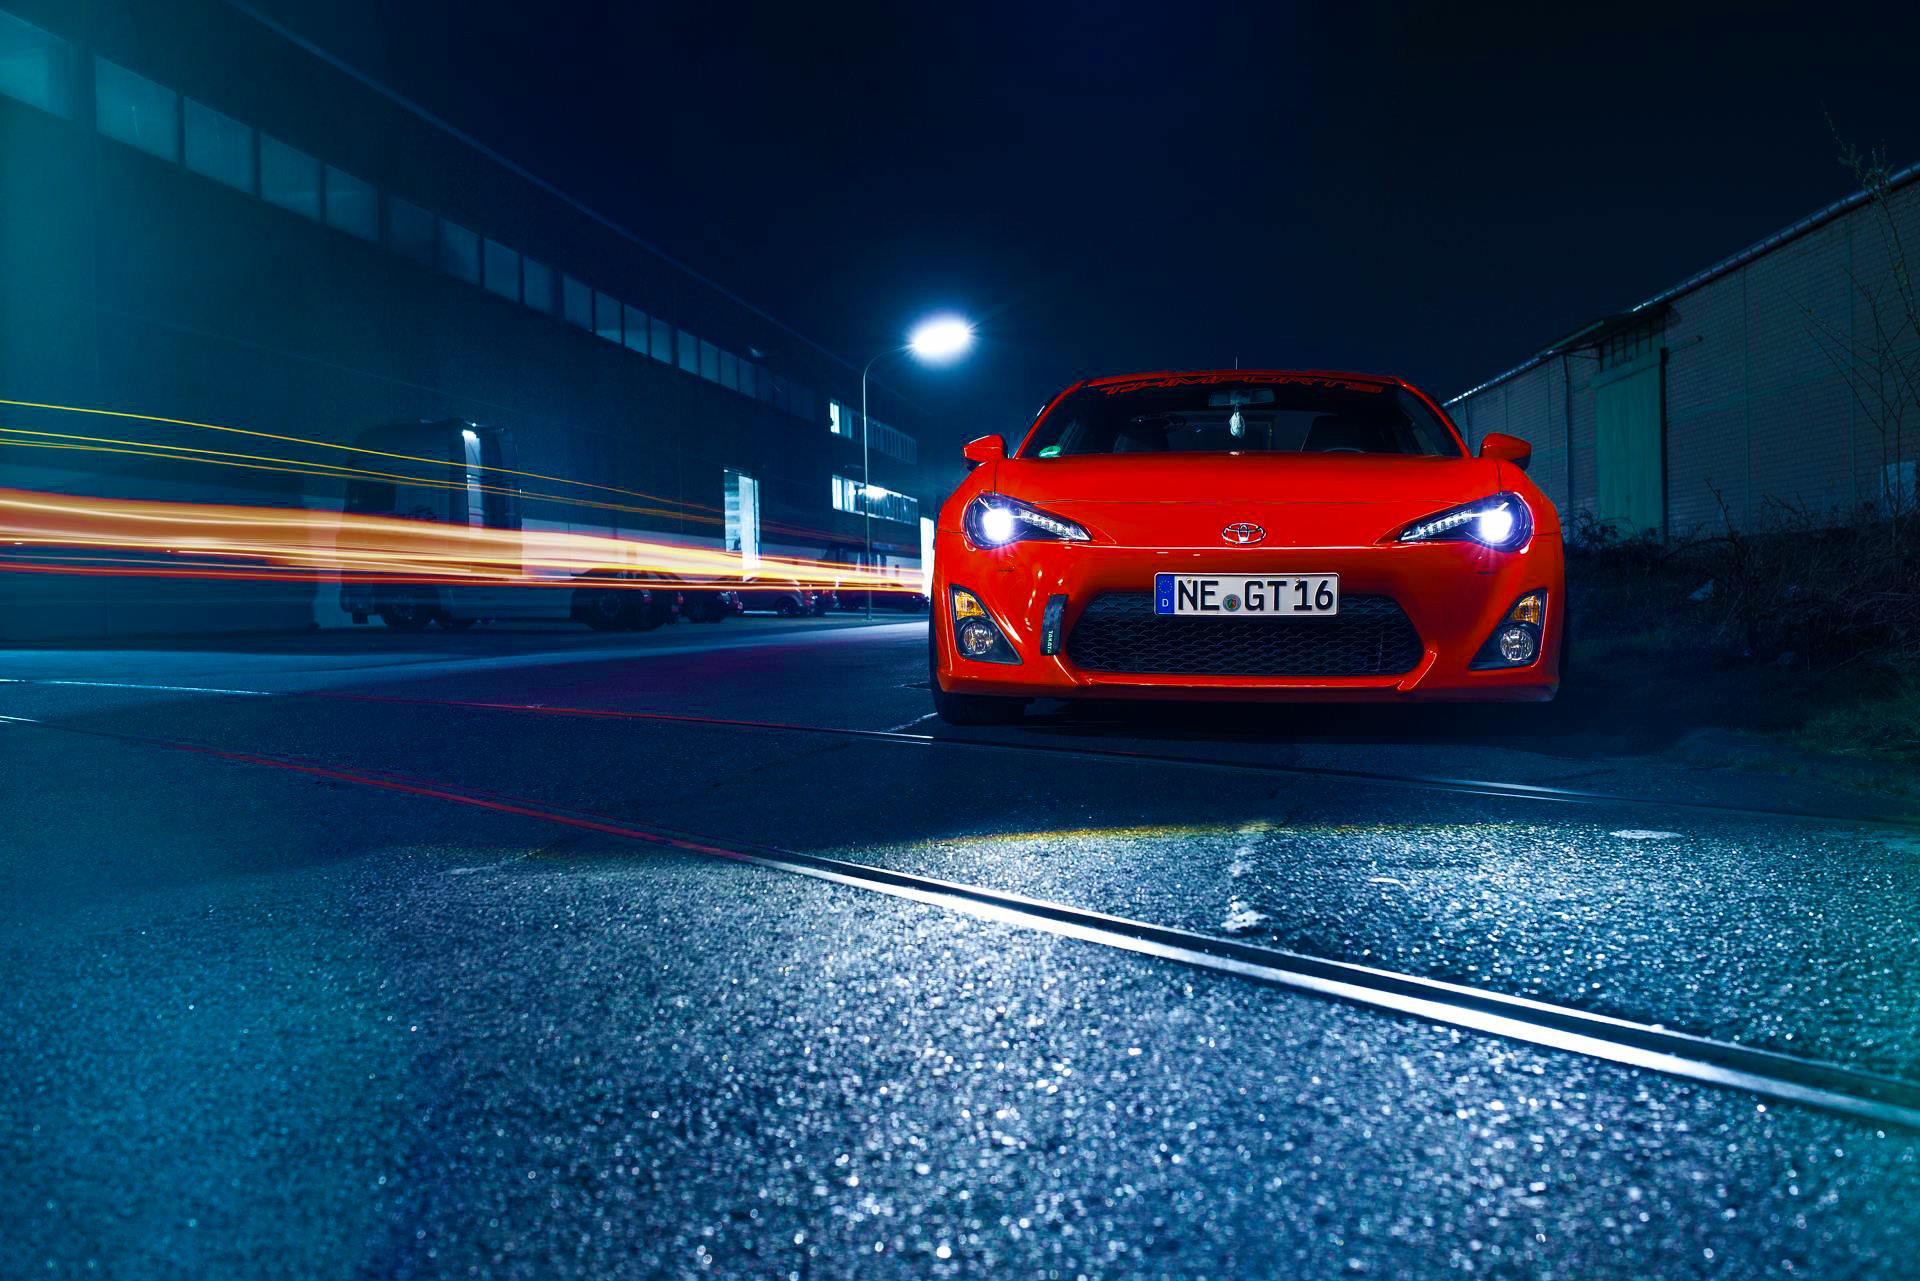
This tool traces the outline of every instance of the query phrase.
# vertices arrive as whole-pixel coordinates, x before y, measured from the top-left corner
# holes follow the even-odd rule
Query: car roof
[[[1411,388],[1410,384],[1396,376],[1348,371],[1309,369],[1199,369],[1195,370],[1156,370],[1086,379],[1080,386],[1101,386],[1160,378],[1210,378],[1231,379],[1235,377],[1305,377],[1349,380],[1388,384]]]

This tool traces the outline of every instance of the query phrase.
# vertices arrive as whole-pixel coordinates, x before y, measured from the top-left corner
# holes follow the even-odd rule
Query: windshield
[[[1454,435],[1420,398],[1393,384],[1310,376],[1253,374],[1237,380],[1215,375],[1163,376],[1084,388],[1062,400],[1039,423],[1019,456],[1034,458],[1116,453],[1285,452],[1460,456]]]

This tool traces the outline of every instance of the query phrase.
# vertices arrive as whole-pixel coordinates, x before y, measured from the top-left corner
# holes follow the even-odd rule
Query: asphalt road
[[[545,629],[404,637],[380,632],[0,652],[0,898],[0,1276],[1115,1277],[1896,1277],[1920,1275],[1920,1132],[1725,1084],[1283,987],[948,902],[741,861],[732,852],[769,846],[1387,971],[1920,1082],[1920,828],[1885,822],[1876,802],[1803,778],[1694,766],[1521,709],[1442,711],[1041,709],[1019,728],[952,731],[927,718],[923,625],[747,620],[621,638]]]

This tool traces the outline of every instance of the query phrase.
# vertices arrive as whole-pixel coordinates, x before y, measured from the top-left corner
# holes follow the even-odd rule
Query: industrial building
[[[647,494],[652,511],[594,510],[527,497],[526,522],[723,547],[745,559],[775,553],[854,563],[866,555],[862,502],[870,503],[875,564],[917,567],[933,513],[914,434],[877,421],[915,422],[915,411],[875,387],[870,491],[863,493],[859,368],[326,50],[237,6],[198,0],[155,6],[135,0],[7,0],[0,12],[0,399],[154,416],[174,423],[1,406],[0,487],[65,494],[340,510],[338,479],[248,466],[214,451],[315,459],[311,441],[349,445],[382,425],[449,421],[509,436],[519,469]],[[0,572],[0,636],[19,638],[329,625],[343,621],[331,590],[228,582],[122,581]],[[128,444],[206,449],[198,463],[151,456]],[[193,424],[218,424],[267,434],[241,445]],[[79,434],[119,444],[75,448]]]
[[[1889,175],[1879,201],[1863,191],[1819,211],[1632,307],[1594,322],[1446,403],[1473,445],[1489,432],[1513,433],[1533,443],[1531,474],[1573,524],[1598,523],[1621,533],[1684,539],[1725,525],[1762,529],[1787,506],[1833,523],[1864,510],[1913,509],[1920,413],[1895,368],[1920,369],[1896,271],[1900,243],[1920,251],[1920,165]]]

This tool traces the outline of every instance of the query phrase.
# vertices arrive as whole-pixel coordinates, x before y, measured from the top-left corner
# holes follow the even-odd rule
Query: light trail
[[[0,540],[26,550],[0,556],[0,568],[28,572],[165,577],[255,578],[276,581],[303,576],[351,581],[573,587],[579,575],[595,574],[594,586],[644,588],[651,584],[646,575],[663,576],[689,586],[737,587],[744,582],[917,591],[919,570],[873,569],[805,558],[763,556],[751,577],[744,575],[739,553],[658,540],[542,529],[512,531],[305,509],[87,497],[0,488]]]
[[[459,472],[459,478],[438,481],[405,472],[383,472],[352,465],[191,446],[9,426],[0,429],[0,446],[122,453],[173,461],[348,480],[357,476],[451,490],[513,495],[519,499],[718,525],[727,519],[720,507],[566,476],[488,465],[483,471],[492,476],[507,476],[639,499],[640,505],[467,482],[468,462],[322,440],[218,423],[208,423],[134,411],[1,398],[0,405],[21,409],[177,426],[346,453]],[[759,528],[812,542],[832,542],[829,532],[767,520]]]

